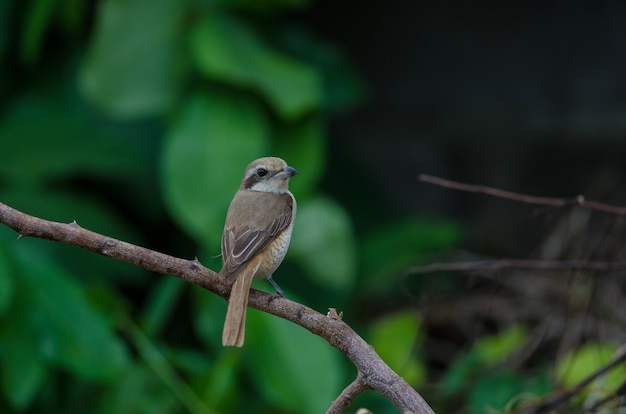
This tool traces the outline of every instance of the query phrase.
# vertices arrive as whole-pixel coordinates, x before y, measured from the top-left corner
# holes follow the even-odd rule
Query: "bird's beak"
[[[283,170],[274,176],[275,178],[284,179],[288,179],[298,174],[298,172],[295,168],[288,166],[286,166]]]

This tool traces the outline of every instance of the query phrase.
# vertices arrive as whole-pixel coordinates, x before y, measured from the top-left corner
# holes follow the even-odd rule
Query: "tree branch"
[[[616,353],[612,359],[612,360],[592,373],[572,387],[564,391],[557,396],[536,406],[522,409],[522,412],[529,414],[538,414],[551,412],[553,410],[559,405],[567,401],[581,391],[587,389],[586,387],[593,381],[601,376],[605,375],[610,370],[626,361],[626,346],[622,346]],[[603,399],[603,404],[611,399]],[[600,404],[596,404],[598,407]]]
[[[591,406],[587,408],[587,411],[592,412],[592,413],[598,411],[599,408],[609,402],[618,400],[618,403],[620,398],[626,394],[626,381],[624,381],[613,393],[597,401]]]
[[[622,271],[626,270],[626,261],[587,261],[583,260],[563,261],[534,260],[518,259],[501,259],[499,260],[487,260],[464,262],[440,263],[436,263],[420,266],[415,266],[407,270],[407,274],[419,274],[443,271],[489,271],[515,268],[520,269],[551,270],[581,270],[604,271]]]
[[[362,383],[383,395],[403,413],[435,414],[424,400],[407,382],[388,367],[369,345],[344,322],[337,318],[326,316],[314,310],[285,298],[270,299],[270,294],[252,289],[249,299],[249,306],[290,321],[321,337],[348,357],[355,365],[359,373]],[[196,260],[187,260],[174,257],[105,236],[82,228],[75,222],[68,224],[53,222],[37,218],[18,211],[0,202],[0,222],[13,229],[22,237],[29,236],[76,246],[116,260],[123,261],[153,272],[172,275],[201,287],[227,299],[230,291],[230,286],[213,271],[203,266]]]
[[[421,181],[461,191],[484,194],[529,204],[533,204],[556,207],[560,207],[577,205],[586,209],[599,211],[618,216],[626,216],[626,208],[606,204],[588,200],[582,195],[570,198],[563,198],[541,197],[512,192],[486,186],[466,184],[424,174],[420,174],[418,178]]]
[[[326,414],[339,414],[346,408],[351,404],[354,398],[366,390],[371,388],[366,382],[361,374],[359,373],[356,379],[344,389],[337,399],[335,399],[328,410]]]

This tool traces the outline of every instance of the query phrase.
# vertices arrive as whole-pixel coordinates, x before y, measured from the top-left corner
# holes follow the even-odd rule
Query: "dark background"
[[[517,5],[494,2],[456,2],[452,3],[394,2],[383,7],[370,3],[356,8],[323,2],[313,5],[310,18],[316,29],[335,40],[355,62],[371,88],[371,98],[363,108],[336,122],[336,137],[344,153],[353,153],[367,165],[389,159],[395,167],[382,169],[400,173],[399,177],[415,177],[414,168],[449,175],[464,175],[471,181],[489,181],[498,186],[543,186],[535,191],[548,192],[559,186],[565,196],[578,191],[601,170],[620,167],[619,151],[626,126],[623,120],[625,87],[623,75],[626,64],[622,51],[626,33],[623,23],[626,13],[624,5],[619,3],[553,2],[527,2]],[[393,149],[379,154],[380,147]]]
[[[333,162],[357,167],[364,187],[372,186],[404,213],[429,213],[466,219],[479,244],[471,247],[506,255],[524,255],[545,229],[536,229],[523,218],[535,210],[487,198],[451,192],[417,182],[420,172],[474,184],[482,184],[533,195],[568,198],[577,195],[620,205],[626,202],[623,182],[626,127],[624,112],[626,97],[624,43],[626,39],[626,6],[619,2],[526,2],[519,4],[483,1],[454,2],[392,2],[383,6],[371,2],[354,7],[344,3],[316,2],[305,18],[320,32],[332,38],[356,64],[371,90],[368,100],[362,107],[332,123]],[[486,233],[493,231],[494,221],[501,228],[501,237],[488,243]],[[349,187],[338,173],[329,180]],[[496,249],[509,245],[509,239],[515,239],[509,249],[499,253]]]

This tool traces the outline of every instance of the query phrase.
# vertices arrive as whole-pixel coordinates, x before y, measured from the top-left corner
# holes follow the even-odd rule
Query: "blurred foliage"
[[[519,408],[522,403],[529,402],[519,396],[525,394],[530,394],[536,398],[549,392],[550,381],[545,370],[539,370],[532,376],[528,378],[509,368],[504,362],[518,352],[527,340],[528,334],[525,328],[518,326],[513,326],[494,335],[486,336],[476,341],[471,350],[464,354],[460,352],[451,364],[442,382],[442,390],[444,394],[451,395],[467,393],[469,399],[468,404],[468,410],[472,413],[483,413],[489,410],[496,412],[504,412],[511,408]]]
[[[619,353],[624,351],[619,346],[613,343],[606,343],[590,342],[578,348],[567,353],[557,362],[555,375],[561,384],[567,387],[572,387],[596,372],[598,368],[607,364]],[[578,397],[580,401],[593,393],[593,398],[598,399],[609,396],[614,396],[613,391],[626,382],[626,368],[622,363],[612,369],[605,375],[594,380]]]
[[[385,317],[376,321],[370,326],[369,341],[376,351],[388,364],[391,368],[413,386],[418,388],[426,381],[426,366],[415,350],[420,350],[424,339],[420,333],[420,321],[414,314],[404,312]],[[389,338],[396,338],[391,342]]]
[[[85,228],[181,257],[199,257],[206,266],[218,270],[222,226],[226,211],[247,163],[260,156],[280,155],[301,172],[291,184],[298,201],[298,217],[290,251],[276,278],[290,296],[321,311],[333,305],[346,313],[346,320],[362,332],[391,367],[419,389],[429,383],[430,367],[422,352],[426,342],[422,318],[397,303],[403,292],[405,268],[454,245],[462,238],[462,228],[448,221],[389,214],[390,220],[357,228],[349,211],[374,207],[339,203],[322,185],[330,156],[326,130],[329,120],[363,102],[366,90],[356,70],[334,45],[310,33],[303,23],[289,22],[289,16],[307,8],[307,1],[107,0],[88,2],[76,0],[0,1],[0,201],[27,213],[62,222],[75,221]],[[297,326],[251,309],[248,319],[248,339],[244,349],[223,349],[219,341],[226,305],[222,299],[173,278],[158,276],[67,246],[30,239],[16,241],[14,232],[0,227],[0,412],[180,413],[249,412],[320,413],[354,377],[353,367],[334,348]],[[431,401],[461,395],[468,400],[466,412],[477,413],[485,406],[501,407],[523,389],[539,394],[547,391],[549,380],[545,370],[534,381],[501,365],[528,337],[523,328],[515,327],[481,340],[451,363]],[[357,401],[377,412],[394,412],[381,396],[367,394]],[[268,289],[264,281],[255,281],[255,288]],[[368,310],[382,310],[369,320]]]

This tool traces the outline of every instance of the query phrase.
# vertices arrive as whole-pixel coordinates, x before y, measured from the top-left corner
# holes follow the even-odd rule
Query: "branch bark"
[[[342,352],[353,362],[357,369],[359,383],[382,394],[403,413],[434,414],[434,412],[420,395],[401,377],[388,367],[376,353],[349,325],[337,318],[329,317],[303,305],[284,298],[270,299],[271,295],[253,289],[250,294],[248,306],[274,315],[290,321],[325,339],[328,343]],[[225,299],[229,297],[230,285],[220,278],[217,273],[205,267],[197,259],[191,260],[181,259],[128,243],[81,228],[76,222],[67,224],[49,221],[31,216],[0,203],[0,222],[18,233],[20,237],[33,237],[51,241],[55,241],[79,247],[113,259],[128,263],[156,273],[172,275],[210,291]],[[336,407],[347,407],[351,394],[344,391],[332,405]]]
[[[491,187],[479,185],[474,185],[458,182],[424,174],[420,174],[418,178],[421,181],[453,189],[467,192],[485,194],[500,198],[507,199],[524,203],[554,207],[561,207],[577,205],[590,210],[594,210],[618,216],[626,216],[626,208],[611,205],[585,199],[584,195],[579,195],[569,198],[563,198],[541,197],[512,192]]]
[[[366,382],[360,372],[356,379],[344,389],[340,395],[331,405],[326,414],[338,414],[342,412],[346,407],[350,405],[354,398],[366,390],[371,388]]]
[[[540,260],[518,259],[499,259],[497,260],[486,260],[463,262],[435,263],[413,267],[407,270],[407,274],[420,274],[444,271],[492,271],[506,269],[524,269],[547,270],[574,270],[611,271],[622,271],[626,270],[626,261],[587,261],[583,260],[561,261]]]

